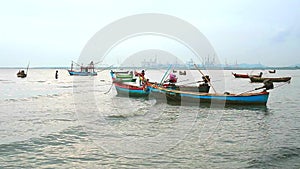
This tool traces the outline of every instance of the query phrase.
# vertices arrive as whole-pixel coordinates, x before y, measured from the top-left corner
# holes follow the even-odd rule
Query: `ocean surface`
[[[300,168],[300,70],[278,70],[275,75],[263,70],[264,76],[292,76],[291,84],[281,83],[275,83],[275,89],[271,90],[267,106],[230,107],[202,106],[174,106],[163,103],[159,103],[154,99],[130,98],[116,96],[116,91],[112,84],[108,70],[99,71],[98,76],[92,77],[69,77],[67,70],[58,70],[58,79],[55,79],[55,69],[30,69],[27,78],[22,79],[16,77],[17,69],[0,69],[0,168],[290,168]],[[241,93],[261,86],[261,84],[250,83],[248,79],[235,79],[230,72],[258,74],[260,71],[243,70],[227,71],[202,71],[211,77],[212,83],[217,92]],[[197,70],[187,71],[187,76],[177,75],[179,83],[194,85],[195,81],[201,80],[201,75]],[[146,76],[152,81],[160,81],[165,71],[160,70],[146,70]]]

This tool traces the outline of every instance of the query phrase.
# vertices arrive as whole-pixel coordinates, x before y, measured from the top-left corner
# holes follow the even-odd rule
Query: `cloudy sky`
[[[300,16],[300,1],[296,0],[290,0],[286,1],[280,0],[235,0],[220,1],[215,0],[207,1],[151,0],[153,1],[129,0],[120,1],[112,0],[103,1],[77,0],[29,0],[25,1],[10,0],[0,2],[0,59],[1,57],[0,67],[19,66],[26,66],[29,60],[32,66],[68,66],[72,60],[77,60],[83,48],[89,39],[98,31],[107,25],[121,18],[137,14],[150,13],[157,13],[171,15],[186,21],[194,26],[205,35],[213,47],[220,61],[230,63],[260,63],[269,66],[287,66],[300,63],[300,24],[299,20]],[[147,48],[160,48],[160,46],[154,41],[158,39],[153,38],[153,47],[149,42]],[[120,51],[126,43],[130,45],[130,42],[126,42],[120,45]],[[175,44],[173,47],[178,49],[182,48]],[[112,53],[117,52],[118,48],[117,46]],[[131,45],[138,42],[132,40]],[[168,46],[164,50],[172,48]],[[134,53],[139,51],[131,51]]]

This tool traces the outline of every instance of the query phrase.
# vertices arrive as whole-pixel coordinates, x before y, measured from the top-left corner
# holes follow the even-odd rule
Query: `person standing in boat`
[[[169,78],[169,82],[172,83],[176,83],[177,82],[177,78],[175,74],[171,73],[170,72]]]
[[[142,86],[142,82],[144,82],[145,78],[144,79],[145,74],[145,70],[141,70],[143,71],[141,73],[135,72],[135,75],[138,76],[139,76],[139,85]]]

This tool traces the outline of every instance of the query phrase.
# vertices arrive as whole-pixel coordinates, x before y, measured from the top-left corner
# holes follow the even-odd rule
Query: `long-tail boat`
[[[71,67],[72,68],[68,70],[69,74],[72,76],[97,76],[97,71],[96,73],[93,61],[91,61],[91,63],[89,65],[85,66],[80,66],[80,71],[77,71],[73,69],[73,63],[75,63],[76,65],[76,63],[72,61]],[[78,63],[77,65],[79,65]]]
[[[198,92],[182,91],[170,89],[158,86],[155,84],[147,83],[147,86],[151,92],[151,96],[158,100],[159,103],[162,100],[168,103],[180,105],[183,103],[187,105],[200,105],[200,103],[209,104],[235,105],[266,105],[268,100],[269,94],[267,90],[274,89],[273,81],[266,80],[268,81],[264,81],[264,86],[256,88],[253,90],[238,94],[231,94],[227,92],[223,94],[217,93],[204,93]],[[261,89],[265,89],[261,92],[249,93],[256,90],[260,90]]]
[[[291,80],[291,77],[279,77],[275,78],[277,77],[273,78],[265,77],[266,78],[258,77],[250,77],[251,82],[256,82],[261,83],[267,80],[269,80],[273,82],[287,82]]]
[[[241,74],[233,73],[232,71],[233,76],[236,78],[244,78],[257,77],[261,77],[262,76],[262,72],[258,75],[253,75],[245,74]]]
[[[116,78],[115,72],[111,71],[110,74],[112,78],[114,84],[118,95],[120,96],[135,97],[148,97],[148,96],[150,92],[145,85],[141,85],[134,83],[124,83],[127,82],[135,82],[136,78],[135,80],[128,81],[125,79]]]
[[[213,93],[204,93],[196,92],[184,91],[174,90],[166,88],[153,85],[149,84],[151,85],[148,86],[151,92],[151,96],[152,96],[159,101],[161,100],[165,100],[169,103],[175,104],[179,104],[184,103],[194,105],[198,105],[201,103],[217,103],[226,105],[230,104],[247,105],[266,105],[266,104],[268,100],[269,92],[265,91],[254,93],[233,94],[227,93],[223,94]]]

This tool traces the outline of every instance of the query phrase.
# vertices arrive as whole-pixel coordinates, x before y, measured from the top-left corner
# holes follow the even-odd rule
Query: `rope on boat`
[[[273,89],[278,88],[290,83],[291,80],[290,80],[286,82],[284,82],[284,83],[274,87],[275,88]]]
[[[110,92],[112,88],[113,84],[114,83],[112,83],[108,91],[107,91],[103,94],[106,94]]]
[[[252,92],[256,90],[263,89],[261,88],[257,88],[250,90],[239,94],[237,95],[241,95],[247,93]],[[285,82],[284,83],[274,87],[275,88],[271,88],[273,89],[278,88],[290,83],[290,79],[289,81]]]

